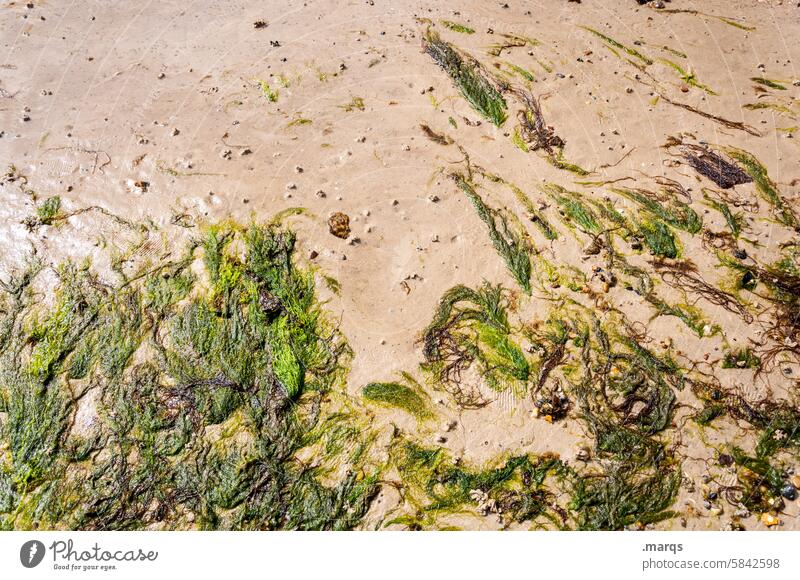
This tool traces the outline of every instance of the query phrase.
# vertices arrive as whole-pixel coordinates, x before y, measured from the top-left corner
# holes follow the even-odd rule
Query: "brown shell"
[[[349,216],[341,212],[336,212],[330,216],[328,221],[329,231],[331,234],[342,239],[347,239],[351,232],[349,224],[350,220]]]

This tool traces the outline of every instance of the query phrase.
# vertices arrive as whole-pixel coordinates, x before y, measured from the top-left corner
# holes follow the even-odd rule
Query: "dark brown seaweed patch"
[[[684,147],[682,153],[685,161],[700,174],[714,182],[719,188],[728,189],[738,185],[753,182],[752,178],[738,166],[712,151],[704,147],[691,145]]]

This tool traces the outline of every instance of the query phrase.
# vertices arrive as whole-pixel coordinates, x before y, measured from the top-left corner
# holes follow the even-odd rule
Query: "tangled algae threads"
[[[489,230],[489,236],[495,249],[504,261],[509,271],[520,286],[527,294],[531,294],[530,276],[531,278],[530,243],[521,228],[513,229],[509,222],[509,218],[500,211],[487,206],[475,189],[474,184],[469,181],[461,174],[455,173],[450,176],[468,198],[474,207],[479,217],[486,225]]]
[[[507,118],[507,104],[501,93],[476,60],[461,54],[453,46],[442,40],[436,32],[429,27],[423,35],[423,48],[448,75],[464,97],[476,111],[497,126],[501,126]]]
[[[318,467],[303,467],[295,457],[319,439],[311,436],[331,413],[332,400],[339,400],[338,411],[347,413],[347,401],[335,394],[346,373],[347,345],[316,300],[312,274],[294,265],[294,234],[277,226],[252,226],[247,229],[212,227],[201,243],[190,244],[190,257],[202,246],[207,286],[187,269],[196,259],[172,263],[118,287],[102,283],[89,271],[63,265],[53,304],[37,304],[29,288],[36,275],[22,276],[22,288],[6,283],[6,300],[18,305],[4,312],[4,324],[11,327],[2,345],[2,384],[0,398],[8,411],[0,426],[5,447],[0,475],[0,521],[4,529],[55,528],[106,529],[189,528],[189,515],[202,528],[273,529],[340,529],[358,526],[377,490],[376,470],[367,464],[370,441],[364,429],[337,430],[320,449]],[[97,402],[90,422],[79,418],[84,399]],[[348,475],[339,476],[335,465],[349,465]]]
[[[730,147],[725,150],[733,159],[740,163],[755,184],[757,190],[764,199],[773,206],[780,222],[789,227],[797,229],[800,224],[795,212],[782,196],[775,183],[770,179],[767,169],[751,154],[746,151],[736,148]]]
[[[477,389],[463,385],[462,374],[476,362],[479,366],[481,379],[496,390],[503,390],[514,384],[520,385],[522,390],[530,375],[530,366],[524,354],[513,337],[507,314],[509,305],[508,294],[502,287],[486,283],[478,289],[472,289],[465,286],[454,286],[442,296],[433,319],[423,333],[423,353],[425,360],[423,368],[431,372],[436,382],[451,394],[459,405],[466,408],[483,406],[486,402]]]
[[[418,419],[423,420],[433,417],[430,407],[428,397],[416,382],[407,377],[407,384],[401,384],[397,382],[369,383],[362,390],[362,396],[367,400],[382,405],[401,409]]]

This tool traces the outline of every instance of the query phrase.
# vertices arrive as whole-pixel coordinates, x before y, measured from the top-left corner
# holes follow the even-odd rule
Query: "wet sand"
[[[132,222],[150,222],[161,232],[141,251],[155,257],[208,222],[264,220],[290,207],[307,207],[308,213],[288,221],[298,232],[300,255],[341,284],[341,293],[319,289],[355,353],[347,385],[355,396],[368,381],[387,380],[421,363],[420,337],[444,291],[459,283],[473,286],[485,279],[515,287],[472,206],[445,174],[463,160],[458,149],[433,143],[420,129],[421,123],[450,136],[469,153],[472,162],[506,178],[546,205],[536,186],[546,181],[577,189],[574,182],[664,175],[693,191],[693,206],[711,228],[723,229],[725,220],[702,204],[701,182],[688,167],[675,167],[662,146],[669,136],[690,134],[697,140],[745,149],[758,157],[798,211],[798,102],[800,11],[795,2],[703,1],[702,12],[734,19],[756,28],[748,31],[700,14],[668,14],[630,1],[452,2],[264,2],[58,3],[6,2],[0,21],[3,54],[0,69],[0,165],[14,166],[27,180],[4,181],[0,209],[3,273],[21,264],[34,246],[51,261],[92,256],[101,268],[106,257],[99,237],[122,246],[132,238],[129,230],[96,210],[74,216],[62,225],[29,231],[22,221],[34,212],[34,196],[60,196],[65,211],[96,206]],[[424,21],[456,20],[478,31],[466,36],[440,27],[442,36],[480,58],[503,31],[540,40],[535,50],[512,48],[498,58],[536,72],[531,90],[539,96],[548,122],[565,141],[569,161],[594,172],[583,179],[557,169],[534,154],[523,154],[507,136],[512,126],[468,125],[479,117],[421,48]],[[481,410],[460,410],[436,392],[441,421],[455,420],[458,426],[442,445],[473,465],[504,454],[553,452],[570,459],[588,438],[574,419],[554,424],[531,418],[533,400],[505,393]],[[761,339],[759,328],[706,301],[697,303],[722,333],[701,339],[674,317],[654,317],[647,304],[619,286],[602,297],[647,329],[655,346],[668,339],[687,360],[720,360],[725,344],[746,345]],[[715,516],[703,507],[703,479],[716,442],[749,441],[734,420],[705,431],[683,422],[680,452],[691,487],[683,486],[674,508],[682,515],[656,525],[663,528],[724,529],[734,508]],[[675,100],[754,127],[760,136],[738,131],[659,100],[636,72],[580,26],[584,25],[654,55],[665,45],[688,56],[680,63],[717,96],[687,85],[667,64],[651,66]],[[714,371],[724,386],[794,397],[800,367],[791,359],[753,379],[753,371],[737,369]],[[764,202],[751,217],[752,254],[769,263],[793,233],[769,220],[770,208]],[[538,252],[590,275],[601,257],[585,255],[574,236],[564,235],[551,243],[537,239]],[[789,89],[779,93],[793,112],[742,109],[762,96],[749,79],[762,76],[784,81]],[[680,243],[710,284],[722,283],[724,275],[698,237],[680,233]],[[395,424],[433,442],[441,426],[421,426],[400,412],[376,411],[376,425],[384,434]],[[333,211],[349,214],[352,233],[346,240],[330,235],[326,221]],[[491,202],[524,216],[525,211],[507,188],[495,187]],[[369,521],[379,521],[400,499],[388,488],[374,506]],[[536,294],[516,315],[521,323],[548,304]],[[498,522],[489,516],[452,520],[469,528],[497,528]],[[789,501],[781,529],[798,529],[797,508]],[[603,199],[603,187],[582,187],[585,196]],[[667,8],[696,8],[699,3],[675,0]],[[691,393],[683,392],[678,401],[696,409]],[[276,93],[273,101],[264,94],[262,80]],[[746,521],[748,529],[764,528],[754,517]],[[680,409],[676,421],[685,421],[689,411]]]

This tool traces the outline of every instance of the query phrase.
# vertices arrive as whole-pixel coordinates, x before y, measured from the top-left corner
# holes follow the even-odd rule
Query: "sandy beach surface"
[[[511,294],[510,324],[518,329],[544,320],[559,295],[599,313],[618,311],[654,353],[670,353],[682,368],[704,373],[723,389],[752,402],[764,399],[796,403],[800,366],[793,346],[756,368],[721,364],[727,352],[768,351],[777,340],[768,330],[777,310],[759,295],[739,296],[742,309],[668,283],[653,254],[618,243],[631,264],[652,274],[664,303],[690,305],[703,314],[699,329],[661,311],[608,272],[608,254],[587,233],[564,222],[564,211],[545,184],[556,184],[600,205],[609,199],[632,216],[642,216],[640,205],[612,189],[639,187],[658,192],[661,177],[672,180],[703,224],[698,232],[672,228],[681,259],[711,287],[730,289],[733,272],[721,266],[720,254],[730,250],[730,237],[707,235],[727,231],[726,217],[708,199],[729,204],[746,228],[733,243],[758,264],[775,264],[798,236],[751,182],[723,190],[691,168],[680,152],[688,144],[743,150],[764,165],[788,212],[800,212],[800,4],[786,0],[672,0],[662,8],[629,0],[462,2],[363,1],[211,2],[60,2],[4,2],[0,18],[0,166],[9,171],[0,187],[0,271],[5,279],[35,251],[49,263],[90,258],[100,272],[109,272],[109,249],[135,243],[139,234],[120,221],[147,224],[151,235],[127,257],[131,261],[163,258],[211,223],[264,221],[291,207],[307,210],[285,221],[298,235],[296,260],[316,269],[318,295],[353,351],[345,388],[356,401],[367,382],[396,380],[402,371],[413,374],[429,397],[436,418],[423,422],[395,408],[367,405],[379,457],[397,429],[472,466],[495,465],[502,457],[551,453],[583,469],[582,448],[595,460],[595,444],[575,399],[565,419],[542,418],[534,394],[541,366],[523,389],[489,389],[473,367],[461,378],[485,397],[481,408],[464,408],[425,378],[422,337],[445,291],[457,285],[502,284]],[[779,525],[728,500],[742,468],[719,458],[731,444],[751,451],[758,437],[740,417],[725,416],[704,427],[692,419],[704,406],[692,388],[679,389],[663,440],[675,456],[682,480],[668,518],[640,526],[661,529],[800,529],[797,502],[788,500],[774,513]],[[566,161],[584,174],[557,167],[543,150],[519,144],[517,102],[508,97],[508,119],[499,127],[480,115],[423,47],[429,30],[478,60],[488,73],[534,95]],[[560,233],[554,240],[542,235],[521,198],[501,182],[482,179],[478,190],[485,203],[516,217],[534,256],[532,294],[527,296],[496,250],[473,204],[450,176],[470,166],[517,186]],[[513,522],[487,504],[443,516],[432,527],[530,529],[531,522]],[[403,486],[385,484],[358,527],[404,529],[404,522],[386,523],[405,511]],[[67,219],[31,228],[28,220],[50,196],[58,196]],[[350,235],[334,237],[327,221],[337,211],[349,216]],[[779,455],[785,480],[792,479],[797,449]],[[577,289],[555,282],[554,272],[583,279]],[[558,372],[542,380],[547,389],[570,381]],[[94,415],[90,404],[77,411],[77,428]],[[517,339],[524,353],[536,351],[527,338]],[[390,468],[383,481],[402,481]],[[442,23],[459,23],[471,34]]]

